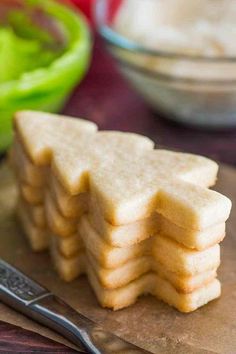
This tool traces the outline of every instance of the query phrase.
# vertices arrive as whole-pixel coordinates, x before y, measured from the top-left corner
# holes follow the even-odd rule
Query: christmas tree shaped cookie
[[[218,167],[216,163],[206,158],[190,154],[178,153],[154,148],[154,143],[149,139],[140,135],[110,131],[97,131],[97,127],[92,123],[82,120],[36,112],[18,112],[15,121],[15,138],[11,153],[11,162],[16,174],[19,192],[18,214],[26,234],[34,250],[50,249],[54,265],[63,279],[70,281],[81,274],[86,273],[101,305],[115,309],[123,308],[135,302],[138,296],[149,293],[184,312],[192,311],[220,295],[220,284],[216,277],[217,269],[220,263],[220,251],[219,242],[225,237],[225,222],[230,214],[231,204],[228,198],[208,188],[215,183]]]

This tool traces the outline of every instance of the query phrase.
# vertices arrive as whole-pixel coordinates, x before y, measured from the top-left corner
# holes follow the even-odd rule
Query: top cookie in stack
[[[18,206],[19,216],[34,249],[43,249],[50,243],[51,252],[56,268],[65,280],[70,280],[82,273],[87,272],[91,284],[101,304],[116,309],[131,305],[141,293],[150,293],[184,312],[192,311],[220,295],[220,284],[216,277],[216,272],[220,262],[220,251],[218,243],[222,240],[225,234],[225,222],[230,214],[231,202],[226,197],[207,188],[215,183],[218,167],[215,162],[199,156],[154,149],[154,144],[150,139],[136,134],[116,132],[98,132],[94,124],[81,120],[33,112],[18,112],[15,121],[15,140],[11,155],[12,164],[16,172],[21,198]],[[43,245],[38,241],[43,239]]]

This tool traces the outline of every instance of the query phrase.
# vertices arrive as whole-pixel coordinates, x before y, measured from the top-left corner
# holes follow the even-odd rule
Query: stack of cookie
[[[135,134],[115,132],[96,132],[96,128],[92,123],[66,118],[56,119],[51,115],[32,112],[19,112],[15,119],[16,135],[15,142],[20,142],[20,148],[24,150],[32,166],[45,173],[41,205],[46,217],[45,242],[49,242],[54,264],[63,279],[70,281],[82,273],[86,273],[100,303],[104,306],[119,309],[132,304],[140,294],[150,293],[184,312],[192,311],[220,295],[220,284],[216,277],[217,269],[220,263],[220,250],[219,243],[225,236],[225,223],[230,213],[231,203],[226,197],[207,188],[215,183],[218,167],[213,161],[199,156],[154,149],[153,142],[148,138]],[[20,168],[15,161],[18,184],[22,182]],[[25,214],[33,221],[31,214],[22,208],[24,216],[21,218],[24,225]],[[17,160],[15,148],[12,153],[12,160]],[[30,239],[29,231],[25,230]]]

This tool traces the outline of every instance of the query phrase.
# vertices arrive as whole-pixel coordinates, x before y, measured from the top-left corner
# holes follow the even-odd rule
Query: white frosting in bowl
[[[146,48],[183,55],[190,55],[214,58],[236,57],[236,0],[123,0],[114,21],[114,29],[120,34]],[[231,63],[223,61],[216,62],[202,61],[188,61],[181,57],[169,59],[158,56],[140,55],[131,53],[125,57],[134,63],[163,74],[173,75],[177,77],[204,80],[229,80],[236,79],[236,60]]]

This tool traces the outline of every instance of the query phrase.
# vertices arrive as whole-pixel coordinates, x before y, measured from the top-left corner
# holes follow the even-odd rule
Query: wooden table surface
[[[93,61],[90,71],[86,78],[80,87],[76,89],[74,93],[64,109],[64,113],[74,116],[87,118],[97,123],[101,129],[113,129],[141,133],[150,137],[158,144],[190,152],[204,154],[223,162],[236,165],[236,129],[232,129],[223,131],[212,131],[198,130],[173,123],[160,117],[149,108],[142,99],[121,76],[117,70],[113,60],[105,53],[104,48],[100,40],[96,40]],[[0,353],[77,353],[75,351],[32,332],[27,331],[15,326],[0,322]]]

